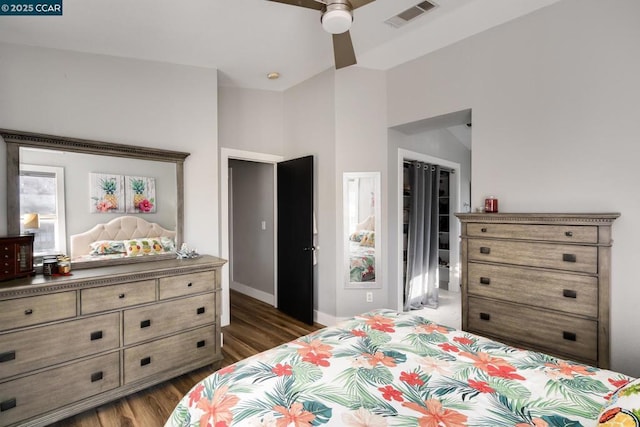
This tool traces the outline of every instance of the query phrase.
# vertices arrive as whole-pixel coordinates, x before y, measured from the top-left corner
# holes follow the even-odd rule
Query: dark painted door
[[[308,156],[279,163],[277,169],[278,229],[277,295],[277,305],[279,310],[299,320],[309,324],[313,323],[314,286],[313,275],[313,202],[313,156]]]

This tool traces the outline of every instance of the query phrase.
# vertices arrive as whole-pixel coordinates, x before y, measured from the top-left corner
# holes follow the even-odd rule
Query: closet
[[[450,270],[450,223],[452,214],[451,209],[452,204],[450,200],[451,193],[450,188],[450,176],[454,171],[442,167],[439,174],[438,197],[438,217],[437,226],[438,230],[432,230],[432,232],[438,232],[438,251],[439,267],[438,271],[439,279],[439,288],[449,290]],[[408,235],[410,212],[410,203],[412,191],[409,176],[409,169],[410,161],[405,161],[403,165],[403,224],[402,228],[403,232],[403,245],[402,249],[403,271],[403,282],[406,281],[407,263]]]

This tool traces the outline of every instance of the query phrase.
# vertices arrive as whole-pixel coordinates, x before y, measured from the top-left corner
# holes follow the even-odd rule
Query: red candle
[[[497,213],[498,211],[498,199],[492,196],[489,196],[489,197],[485,199],[485,212],[488,213]]]

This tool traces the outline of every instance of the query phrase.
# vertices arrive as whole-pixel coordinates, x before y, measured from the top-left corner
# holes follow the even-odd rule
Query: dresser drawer
[[[216,271],[207,271],[203,272],[160,278],[159,281],[159,291],[160,299],[165,299],[203,292],[209,292],[214,290],[216,285]]]
[[[105,315],[82,319],[0,335],[0,379],[74,359],[104,351],[117,348],[119,344],[119,312]]]
[[[470,332],[489,335],[498,338],[519,342],[554,353],[564,354],[584,360],[597,361],[597,322],[593,320],[582,319],[532,308],[477,298],[469,297],[468,302],[468,328]]]
[[[485,239],[468,239],[468,260],[511,264],[580,272],[597,274],[597,258],[598,248],[594,246],[589,246],[554,244],[531,242],[505,241]]]
[[[5,409],[0,412],[0,425],[7,425],[18,422],[48,411],[118,387],[120,383],[119,352],[109,354],[48,371],[0,384],[0,401]]]
[[[152,339],[187,329],[216,322],[215,295],[211,293],[165,302],[154,305],[125,310],[124,315],[124,344],[128,345],[146,340]]]
[[[598,313],[598,281],[596,277],[577,274],[546,271],[526,268],[481,264],[470,262],[467,267],[468,290],[469,294],[477,295],[541,307],[584,316],[597,317]]]
[[[0,301],[0,329],[6,330],[69,318],[76,316],[76,293],[73,291],[59,293]]]
[[[587,243],[592,243],[594,244],[598,242],[598,227],[594,226],[559,225],[498,224],[488,223],[469,223],[467,226],[467,235],[471,237],[484,237],[530,240],[540,240],[556,242]]]
[[[107,310],[118,309],[130,306],[155,301],[155,279],[150,280],[141,281],[81,290],[81,314],[88,314]]]
[[[215,333],[215,327],[208,326],[145,344],[129,348],[124,350],[124,381],[126,385],[160,372],[193,363],[202,360],[203,364],[209,361],[213,361],[216,352]]]

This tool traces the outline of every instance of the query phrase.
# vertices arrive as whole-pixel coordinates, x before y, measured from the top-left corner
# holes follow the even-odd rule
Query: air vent
[[[394,27],[395,28],[399,28],[405,25],[411,21],[424,14],[435,7],[436,5],[428,1],[424,1],[386,20],[385,23]]]

